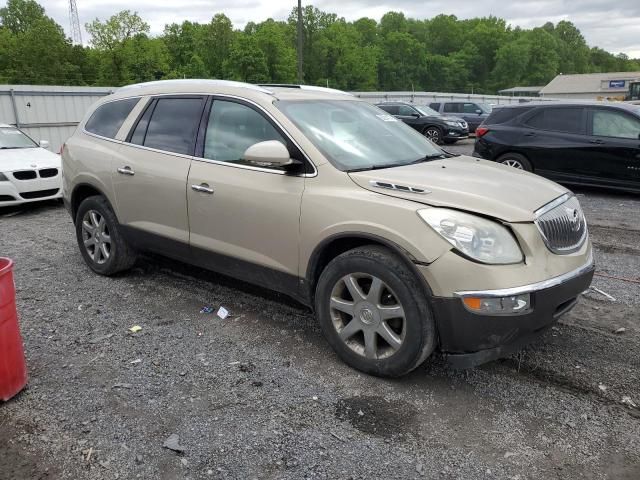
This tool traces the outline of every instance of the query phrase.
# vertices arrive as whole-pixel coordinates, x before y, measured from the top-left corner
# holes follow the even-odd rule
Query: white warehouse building
[[[573,99],[622,101],[629,92],[630,83],[640,81],[640,72],[611,72],[609,73],[573,74],[567,75],[559,74],[548,84],[540,90],[539,95],[545,97]]]

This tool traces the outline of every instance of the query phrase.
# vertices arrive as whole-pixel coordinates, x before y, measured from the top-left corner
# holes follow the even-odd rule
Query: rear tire
[[[316,314],[325,338],[343,361],[354,368],[373,375],[385,377],[399,377],[420,366],[436,347],[436,331],[434,319],[424,291],[418,279],[403,261],[386,248],[371,245],[357,248],[343,253],[331,261],[321,274],[316,290],[315,303]]]
[[[75,225],[77,242],[84,260],[93,271],[101,275],[109,276],[131,268],[136,260],[136,253],[128,244],[121,234],[120,227],[114,212],[104,196],[91,196],[82,201],[77,211]]]
[[[443,140],[443,135],[442,131],[439,127],[435,126],[427,126],[423,131],[423,135],[436,144],[441,144]]]
[[[498,158],[497,162],[502,164],[508,166],[521,170],[532,172],[533,170],[532,166],[528,159],[523,155],[514,152],[510,152],[503,155]]]

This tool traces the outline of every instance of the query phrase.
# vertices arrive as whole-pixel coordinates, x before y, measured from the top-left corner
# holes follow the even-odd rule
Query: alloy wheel
[[[111,256],[112,244],[108,226],[104,217],[97,210],[88,210],[85,214],[82,221],[82,237],[85,248],[90,258],[97,264],[101,265],[107,262]]]
[[[437,144],[440,142],[440,132],[438,129],[434,128],[429,128],[425,131],[425,135],[428,139]]]
[[[523,167],[522,163],[517,160],[513,159],[506,159],[501,163],[504,165],[512,167],[517,169],[524,170],[524,165]]]
[[[353,351],[358,354],[372,360],[388,358],[397,352],[401,347],[404,341],[406,332],[406,321],[404,309],[398,298],[388,285],[379,278],[369,274],[361,273],[354,273],[342,277],[335,285],[332,291],[330,301],[330,313],[332,321],[340,339]]]

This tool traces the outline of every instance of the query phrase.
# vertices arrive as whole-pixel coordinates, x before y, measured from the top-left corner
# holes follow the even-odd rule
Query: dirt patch
[[[355,428],[363,432],[384,437],[391,437],[405,433],[413,427],[416,414],[415,408],[409,403],[399,400],[388,400],[375,396],[366,396],[341,399],[336,403],[336,418],[342,421],[348,421]]]

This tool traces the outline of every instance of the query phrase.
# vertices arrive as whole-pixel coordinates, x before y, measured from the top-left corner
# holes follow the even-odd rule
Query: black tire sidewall
[[[119,255],[126,254],[124,241],[119,230],[119,225],[113,211],[104,197],[98,196],[92,196],[84,200],[78,208],[75,221],[76,237],[80,251],[87,265],[95,272],[102,275],[109,275],[114,273],[119,270]],[[103,264],[98,264],[91,259],[84,245],[84,241],[82,235],[82,223],[84,215],[90,210],[95,210],[104,218],[109,230],[109,234],[111,238],[111,250],[109,259]]]
[[[381,263],[378,259],[357,255],[347,257],[341,256],[330,263],[322,274],[318,283],[315,300],[316,314],[325,338],[343,361],[357,369],[373,375],[389,377],[400,376],[414,369],[432,352],[435,345],[435,325],[426,298],[414,279],[409,279],[414,276],[409,270],[397,272],[397,266],[389,268],[386,263]],[[362,272],[376,276],[389,286],[397,296],[405,312],[405,339],[399,350],[387,359],[377,360],[367,359],[351,350],[339,337],[331,319],[329,304],[332,290],[337,282],[345,275]],[[426,346],[428,353],[424,354]]]

